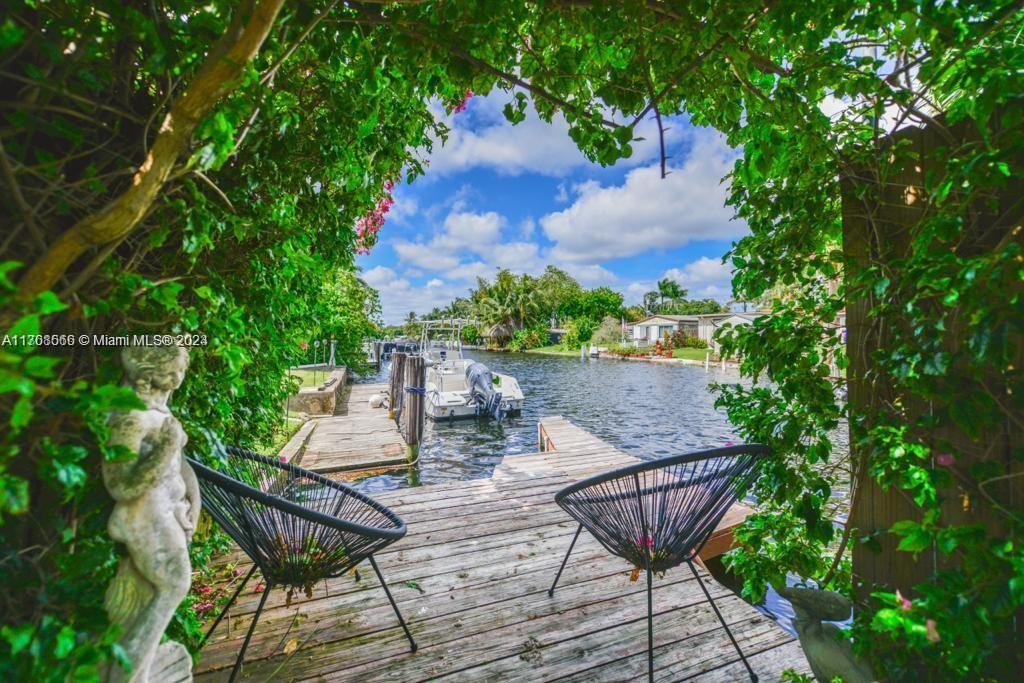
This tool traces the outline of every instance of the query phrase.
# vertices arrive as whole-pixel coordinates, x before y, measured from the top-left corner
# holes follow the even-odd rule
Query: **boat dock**
[[[349,384],[333,415],[311,419],[312,426],[303,446],[299,449],[296,464],[315,472],[326,473],[370,469],[405,463],[405,443],[393,419],[389,419],[387,408],[369,408],[369,399],[373,394],[387,394],[387,384]]]
[[[572,481],[637,460],[562,418],[545,418],[539,425],[539,453],[506,457],[490,478],[395,490],[373,496],[407,521],[408,535],[375,556],[420,648],[413,654],[370,567],[315,585],[312,598],[298,597],[289,607],[282,589],[271,593],[248,650],[242,679],[256,681],[419,681],[437,678],[455,681],[629,681],[647,678],[646,584],[630,581],[631,566],[607,553],[587,532],[581,535],[552,598],[547,592],[577,526],[553,501],[554,493]],[[654,582],[656,680],[746,681],[745,669],[692,574],[678,568]],[[701,570],[700,578],[708,587],[761,681],[779,680],[784,669],[806,673],[810,670],[795,638]],[[226,680],[261,595],[248,586],[204,650],[197,666],[196,681]],[[716,532],[723,539],[746,513],[738,506]],[[244,571],[249,561],[240,552],[232,557]]]

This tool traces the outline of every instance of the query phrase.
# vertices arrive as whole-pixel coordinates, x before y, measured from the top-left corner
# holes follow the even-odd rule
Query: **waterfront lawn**
[[[688,348],[678,348],[672,350],[672,358],[682,358],[686,359],[704,361],[706,357],[706,349]]]
[[[526,353],[531,353],[555,355],[577,356],[581,353],[579,349],[571,350],[566,350],[559,344],[554,345],[550,345],[527,350]]]

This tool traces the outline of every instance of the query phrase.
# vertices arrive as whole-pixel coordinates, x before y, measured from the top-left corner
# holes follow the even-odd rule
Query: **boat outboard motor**
[[[472,362],[467,367],[465,373],[467,387],[477,406],[478,414],[492,415],[497,419],[501,419],[500,411],[502,394],[494,390],[493,375],[487,366],[478,362]]]

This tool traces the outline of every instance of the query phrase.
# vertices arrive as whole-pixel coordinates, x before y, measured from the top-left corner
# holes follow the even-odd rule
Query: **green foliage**
[[[511,340],[508,345],[509,350],[515,352],[519,352],[541,347],[547,343],[549,338],[547,328],[542,325],[533,327],[516,330]]]
[[[850,418],[858,460],[852,474],[900,489],[922,509],[921,520],[892,529],[911,556],[931,541],[956,567],[913,589],[911,621],[892,611],[884,590],[858,616],[855,641],[891,679],[1010,677],[1021,668],[1015,623],[1022,605],[1022,518],[1008,485],[1019,473],[1020,447],[971,467],[996,434],[1016,445],[1024,394],[1018,360],[1023,306],[1020,238],[985,229],[984,217],[1002,215],[1001,231],[1020,222],[1015,203],[1001,194],[1021,177],[1023,52],[1020,3],[726,3],[709,10],[707,3],[555,3],[483,2],[338,5],[303,38],[325,2],[287,4],[245,77],[221,99],[135,230],[71,263],[54,296],[12,298],[12,264],[3,265],[3,327],[20,334],[201,333],[206,338],[173,405],[198,453],[216,439],[246,443],[270,437],[278,422],[286,369],[309,334],[333,334],[313,318],[331,309],[322,299],[338,271],[352,273],[352,254],[373,245],[375,233],[356,243],[355,224],[387,203],[389,183],[422,173],[421,153],[447,133],[430,115],[430,101],[455,109],[466,93],[529,86],[532,97],[509,91],[508,119],[565,117],[571,138],[590,159],[606,165],[632,154],[633,127],[612,122],[639,120],[652,109],[716,128],[741,152],[731,175],[729,203],[750,230],[731,252],[735,299],[770,303],[775,314],[721,335],[723,354],[742,359],[742,371],[757,383],[721,387],[720,402],[745,439],[770,443],[776,454],[752,490],[760,505],[733,560],[752,594],[787,570],[841,589],[850,588],[829,509],[834,488],[851,468],[833,456],[829,433]],[[95,215],[132,185],[132,169],[143,164],[167,107],[187,87],[238,5],[217,0],[200,6],[175,0],[154,5],[13,2],[0,26],[0,72],[5,170],[3,261],[34,263],[76,222]],[[125,456],[104,447],[106,412],[129,407],[110,348],[0,347],[0,513],[5,581],[0,673],[13,680],[95,679],[99,662],[118,655],[99,601],[116,559],[102,526],[109,505],[97,476],[101,458]],[[842,285],[840,178],[871,179],[862,192],[866,205],[907,164],[928,169],[913,201],[925,210],[905,234],[913,248],[896,264],[872,254]],[[500,274],[471,304],[494,323],[519,329],[552,315],[572,318],[567,343],[589,339],[593,322],[622,308],[612,295],[580,296],[564,273],[548,272],[536,279]],[[847,366],[834,323],[844,304],[863,304],[886,341],[872,359],[871,388],[899,398],[857,415],[836,399],[834,369]],[[944,515],[953,479],[995,522],[983,531]],[[931,123],[943,143],[925,156],[912,144],[883,149],[890,128]],[[921,436],[949,429],[978,445],[968,448]],[[954,125],[976,131],[967,145],[942,134]],[[649,311],[661,298],[660,290],[644,300]]]
[[[575,319],[588,318],[592,321],[599,321],[610,315],[617,318],[622,314],[623,298],[621,294],[607,287],[599,287],[591,290],[585,290],[562,303],[559,309],[560,314]]]
[[[589,342],[597,326],[592,319],[588,317],[582,317],[568,320],[565,324],[566,331],[562,339],[562,345],[565,350],[574,350],[579,349],[582,344]]]
[[[592,340],[594,343],[603,345],[618,344],[621,340],[623,334],[621,320],[615,317],[607,316],[602,320],[593,333]]]
[[[683,348],[704,349],[708,348],[708,342],[696,336],[686,334],[682,329],[677,329],[671,336],[671,343],[673,348]]]
[[[462,344],[476,344],[482,335],[476,326],[468,323],[467,325],[463,326],[460,333]]]

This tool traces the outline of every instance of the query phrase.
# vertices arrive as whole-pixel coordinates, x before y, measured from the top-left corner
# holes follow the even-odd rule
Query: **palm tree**
[[[663,306],[666,299],[674,302],[687,296],[687,290],[683,289],[676,281],[668,278],[665,278],[657,282],[657,293]]]
[[[648,315],[653,313],[659,297],[659,292],[654,290],[653,290],[646,293],[643,298],[643,305]]]

